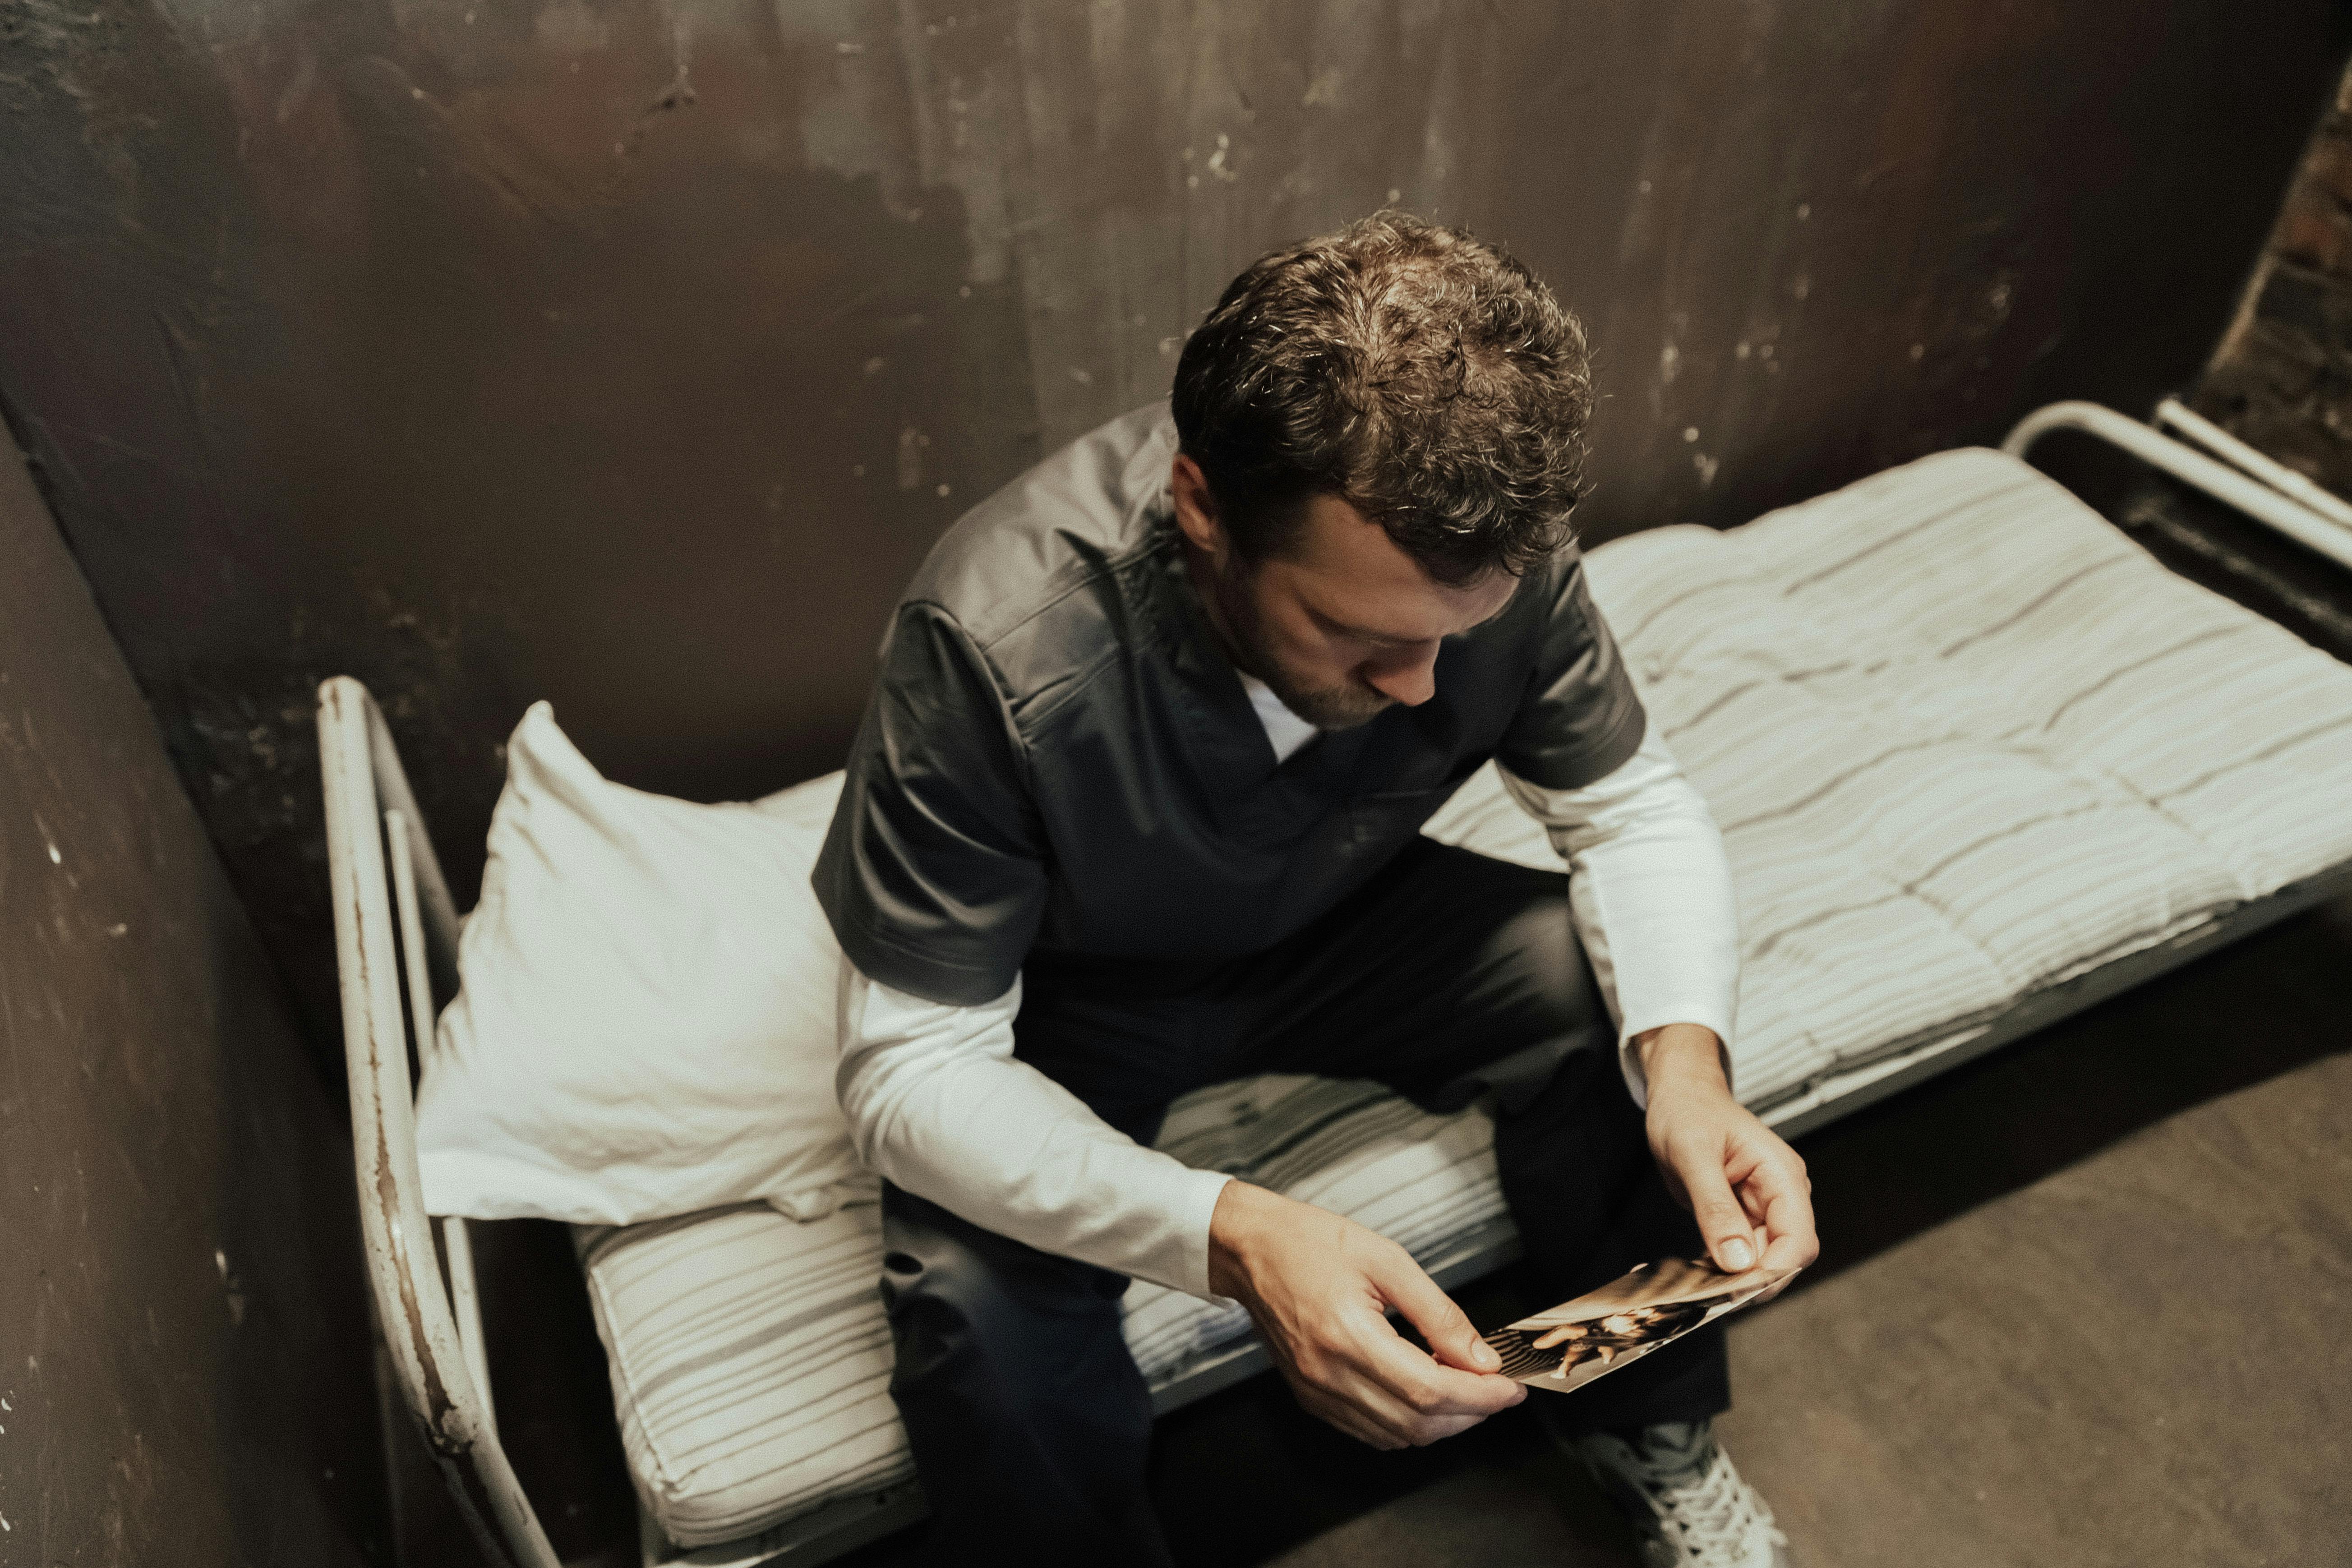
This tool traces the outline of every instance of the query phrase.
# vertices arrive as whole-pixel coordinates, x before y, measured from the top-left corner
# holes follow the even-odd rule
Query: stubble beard
[[[1222,620],[1235,647],[1232,651],[1235,664],[1265,683],[1291,711],[1322,731],[1344,731],[1365,724],[1393,705],[1396,700],[1360,684],[1307,689],[1292,680],[1271,655],[1262,624],[1240,573],[1245,570],[1235,560],[1215,584]]]
[[[1323,731],[1345,731],[1367,723],[1395,704],[1393,699],[1360,688],[1338,687],[1305,690],[1268,676],[1260,677],[1295,714]]]

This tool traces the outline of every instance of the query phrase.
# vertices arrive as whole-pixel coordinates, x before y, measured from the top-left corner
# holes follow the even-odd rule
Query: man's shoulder
[[[1503,612],[1463,638],[1465,644],[1515,650],[1519,657],[1536,658],[1541,646],[1560,630],[1577,630],[1597,616],[1582,585],[1584,576],[1579,547],[1572,541],[1527,571]]]
[[[1090,604],[1116,589],[1115,578],[1164,543],[1168,476],[1176,437],[1164,401],[1124,415],[1071,442],[999,489],[957,521],[934,547],[908,586],[904,601],[943,609],[991,660],[1040,650],[1084,658],[1101,616]]]

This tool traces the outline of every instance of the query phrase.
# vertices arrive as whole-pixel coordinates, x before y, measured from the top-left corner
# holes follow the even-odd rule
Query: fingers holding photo
[[[1235,1181],[1227,1184],[1212,1224],[1212,1280],[1220,1292],[1242,1300],[1301,1406],[1354,1437],[1381,1448],[1423,1445],[1460,1432],[1525,1398],[1525,1388],[1497,1373],[1501,1363],[1456,1306],[1403,1248],[1349,1220]],[[1412,1323],[1431,1345],[1429,1352],[1409,1342],[1388,1320],[1391,1310]]]

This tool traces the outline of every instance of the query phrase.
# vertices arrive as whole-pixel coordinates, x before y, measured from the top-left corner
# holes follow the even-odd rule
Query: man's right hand
[[[1526,1397],[1525,1386],[1497,1374],[1500,1361],[1462,1312],[1401,1247],[1349,1219],[1236,1180],[1223,1187],[1212,1215],[1209,1268],[1212,1290],[1242,1301],[1302,1407],[1378,1449],[1421,1446],[1456,1434]],[[1392,1310],[1411,1322],[1435,1352],[1427,1354],[1400,1336],[1386,1318]]]

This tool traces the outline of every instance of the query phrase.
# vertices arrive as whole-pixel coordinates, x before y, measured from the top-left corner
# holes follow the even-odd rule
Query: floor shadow
[[[2297,916],[1995,1053],[1809,1134],[1798,1142],[1813,1178],[1823,1255],[1795,1289],[1817,1283],[2000,1196],[2031,1184],[2178,1112],[2263,1082],[2347,1047],[2340,977],[2352,972],[2352,901],[2342,901]]]
[[[636,1510],[585,1280],[564,1226],[546,1220],[477,1223],[474,1233],[499,1438],[561,1560],[572,1568],[636,1568]]]

